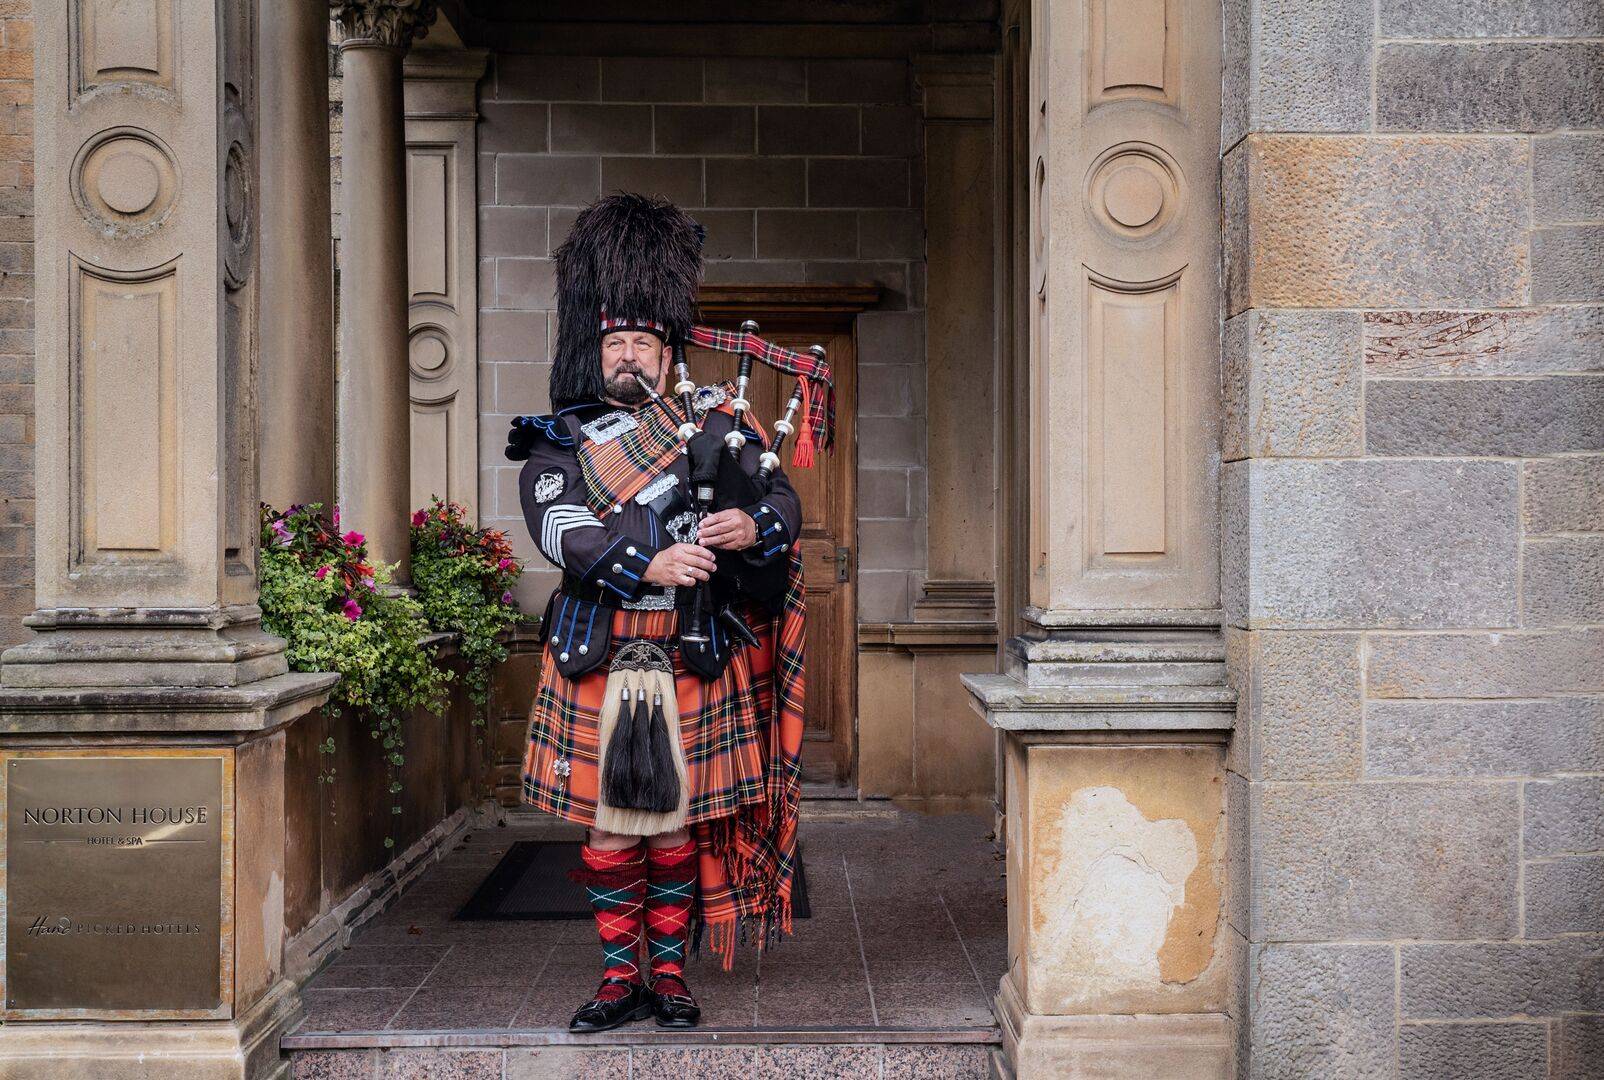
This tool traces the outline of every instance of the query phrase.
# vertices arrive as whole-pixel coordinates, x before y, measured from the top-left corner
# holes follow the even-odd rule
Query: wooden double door
[[[802,549],[807,610],[806,669],[806,724],[803,751],[804,781],[815,786],[851,789],[855,774],[856,667],[855,529],[855,364],[853,316],[873,300],[874,291],[860,287],[787,286],[752,288],[708,286],[701,295],[703,322],[724,329],[736,330],[744,318],[757,320],[762,336],[800,352],[817,343],[825,346],[835,375],[836,425],[834,445],[805,470],[789,467],[794,438],[782,453],[782,466],[800,496],[803,513]],[[756,362],[747,396],[756,419],[767,432],[783,411],[796,380]],[[737,356],[698,348],[691,355],[692,374],[699,384],[735,378]]]

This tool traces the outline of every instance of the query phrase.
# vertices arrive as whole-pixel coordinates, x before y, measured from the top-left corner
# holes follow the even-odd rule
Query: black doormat
[[[592,918],[592,911],[583,887],[569,879],[567,871],[581,867],[580,841],[516,841],[453,919],[458,920],[563,920]],[[792,893],[793,918],[811,918],[800,843]]]

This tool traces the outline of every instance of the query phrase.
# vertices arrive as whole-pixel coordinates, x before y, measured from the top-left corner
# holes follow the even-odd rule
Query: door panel
[[[812,468],[791,469],[794,435],[781,453],[782,467],[800,496],[803,514],[802,548],[808,621],[806,641],[806,724],[802,759],[805,782],[841,785],[851,780],[855,758],[856,611],[853,575],[855,543],[853,492],[853,434],[850,419],[854,414],[853,376],[855,365],[852,334],[837,323],[811,326],[804,320],[765,324],[764,336],[799,352],[816,343],[825,345],[835,374],[837,432],[833,449],[816,455]],[[748,394],[754,418],[771,436],[773,421],[782,415],[796,379],[755,362]],[[736,355],[693,348],[690,355],[693,377],[700,384],[734,378],[738,360]],[[846,549],[846,581],[837,581],[837,549]],[[740,319],[719,318],[719,326],[738,326]]]

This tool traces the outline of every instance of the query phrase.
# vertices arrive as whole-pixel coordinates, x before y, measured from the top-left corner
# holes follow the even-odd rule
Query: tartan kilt
[[[721,678],[709,683],[685,669],[679,655],[676,612],[617,610],[613,611],[611,643],[603,662],[573,681],[559,674],[549,641],[542,654],[540,679],[531,711],[522,781],[522,801],[538,809],[587,826],[594,823],[599,788],[600,716],[609,666],[616,651],[630,640],[645,639],[661,644],[673,659],[681,742],[688,771],[688,825],[732,815],[739,806],[763,803],[769,753],[765,721],[773,707],[772,618],[765,612],[751,611],[748,621],[760,639],[760,648],[737,648]],[[555,766],[567,762],[566,776]]]

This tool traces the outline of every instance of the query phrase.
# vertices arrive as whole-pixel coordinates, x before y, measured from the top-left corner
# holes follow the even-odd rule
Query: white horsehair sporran
[[[597,829],[627,835],[649,836],[677,831],[684,825],[688,812],[689,792],[688,773],[679,733],[680,719],[672,660],[663,647],[648,640],[631,640],[619,646],[611,662],[601,709],[599,732],[598,798],[594,824]]]

